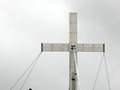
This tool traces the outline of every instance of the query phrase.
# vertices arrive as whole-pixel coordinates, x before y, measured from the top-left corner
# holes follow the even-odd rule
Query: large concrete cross
[[[62,43],[64,44],[57,43],[53,44],[55,43],[43,43],[41,44],[41,48],[42,52],[49,52],[47,51],[54,52],[69,52],[69,90],[79,90],[77,89],[78,87],[78,82],[77,78],[78,80],[77,76],[76,67],[74,55],[74,51],[77,58],[77,52],[105,52],[105,45],[103,44],[81,44],[77,43],[77,13],[70,13],[69,16],[69,43]]]

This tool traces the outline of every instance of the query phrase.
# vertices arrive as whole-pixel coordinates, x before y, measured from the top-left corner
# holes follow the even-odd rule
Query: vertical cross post
[[[70,90],[77,90],[77,79],[76,75],[77,75],[75,68],[75,63],[74,60],[75,62],[74,58],[74,54],[73,50],[75,50],[75,54],[77,58],[77,50],[76,52],[77,48],[77,13],[69,13],[69,49],[70,47],[69,56],[69,80]]]

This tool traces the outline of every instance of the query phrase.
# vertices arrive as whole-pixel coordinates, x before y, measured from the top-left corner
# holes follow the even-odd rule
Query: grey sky
[[[9,90],[14,83],[18,78],[24,71],[38,54],[40,50],[40,42],[55,43],[69,43],[69,12],[78,12],[78,43],[106,43],[106,55],[109,72],[111,85],[112,90],[119,90],[120,86],[120,69],[119,71],[120,65],[120,46],[119,48],[120,42],[120,1],[118,0],[0,0],[0,90]],[[35,90],[68,90],[69,62],[69,53],[56,53],[43,53],[40,58],[33,72],[27,82],[23,90],[28,90],[29,87],[31,87]],[[103,53],[79,53],[78,56],[80,76],[81,90],[92,90],[93,85],[102,54]],[[104,65],[104,63],[96,86],[96,90],[108,90],[108,85]],[[15,90],[19,90],[19,88],[25,78],[25,76],[16,87]]]

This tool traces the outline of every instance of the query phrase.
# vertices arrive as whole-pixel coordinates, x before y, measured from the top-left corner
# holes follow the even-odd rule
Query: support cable
[[[75,63],[75,67],[76,69],[78,82],[78,86],[79,90],[80,90],[80,84],[79,73],[78,68],[77,59],[75,53],[75,51],[73,51]]]
[[[106,71],[107,77],[108,82],[109,90],[111,90],[110,82],[108,70],[106,58],[105,53],[104,54],[104,59]]]
[[[37,62],[38,61],[41,54],[40,54],[32,67],[27,77],[21,87],[20,90],[22,90],[22,89],[24,86],[29,77],[35,66]]]
[[[99,74],[102,64],[104,56],[104,53],[101,59],[100,63],[97,74],[94,84],[93,89],[94,90],[98,79]]]
[[[93,88],[93,90],[95,90],[95,87],[98,79],[99,73],[102,65],[103,59],[105,63],[105,66],[107,77],[108,82],[109,90],[111,90],[110,82],[109,78],[109,74],[108,71],[106,58],[105,54],[104,52],[99,66],[97,74]]]
[[[32,70],[34,67],[35,65],[36,64],[42,52],[39,53],[38,56],[34,59],[34,61],[28,66],[28,68],[23,72],[23,74],[18,78],[18,80],[15,82],[15,84],[10,88],[10,90],[13,90],[13,89],[16,85],[26,73],[30,68],[33,65],[32,69],[31,69]],[[32,72],[31,70],[29,74]],[[28,77],[30,77],[28,76]],[[33,64],[34,64],[34,65]],[[26,81],[25,82],[26,82]]]

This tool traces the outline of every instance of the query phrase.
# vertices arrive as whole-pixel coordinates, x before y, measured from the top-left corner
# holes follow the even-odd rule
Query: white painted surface
[[[74,52],[72,51],[75,51],[76,59],[76,64],[78,64],[77,57],[77,52],[104,52],[104,44],[77,44],[77,13],[70,13],[69,16],[69,44],[63,44],[45,43],[41,44],[42,48],[43,53],[44,52],[48,51],[47,52],[51,51],[49,52],[69,52],[69,90],[78,90],[78,81],[75,63]]]

